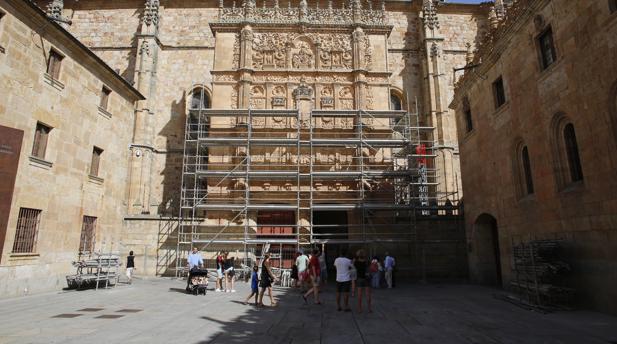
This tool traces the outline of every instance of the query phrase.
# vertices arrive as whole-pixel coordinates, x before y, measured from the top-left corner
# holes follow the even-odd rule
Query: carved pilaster
[[[436,3],[435,5],[435,0],[424,0],[422,10],[423,18],[423,22],[425,27],[432,31],[439,29],[440,26],[437,14]]]
[[[353,52],[354,56],[353,63],[353,68],[357,70],[358,69],[364,69],[366,65],[365,62],[365,51],[364,47],[365,35],[361,27],[357,27],[353,33]]]
[[[248,24],[241,30],[240,41],[240,68],[252,68],[252,57],[253,53],[252,49],[253,39],[254,37],[252,29]]]

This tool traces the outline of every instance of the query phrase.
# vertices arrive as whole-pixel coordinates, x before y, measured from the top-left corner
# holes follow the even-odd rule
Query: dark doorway
[[[482,214],[477,219],[474,225],[473,234],[473,239],[474,249],[470,256],[471,260],[471,268],[478,282],[489,285],[502,286],[502,280],[500,254],[498,227],[496,219],[492,216],[488,214]]]
[[[295,238],[295,228],[296,220],[294,211],[259,211],[257,215],[257,229],[256,238],[261,239],[272,239],[273,243],[270,245],[271,261],[272,266],[278,268],[290,268],[294,261],[294,254],[296,250],[296,245],[292,244],[288,244],[276,243],[276,239],[291,239]]]
[[[348,217],[346,211],[313,211],[313,238],[319,242],[323,242],[322,250],[324,251],[327,267],[328,265],[328,276],[330,277],[334,276],[333,263],[341,250],[348,250],[349,246],[347,243],[343,243],[340,241],[348,239]]]

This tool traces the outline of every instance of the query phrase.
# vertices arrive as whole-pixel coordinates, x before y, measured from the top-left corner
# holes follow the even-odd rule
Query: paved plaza
[[[497,290],[469,285],[430,285],[408,284],[392,290],[375,290],[374,295],[374,313],[336,312],[333,286],[328,287],[323,297],[324,305],[305,305],[298,291],[276,288],[276,297],[279,303],[277,307],[260,309],[242,304],[243,298],[247,296],[248,284],[238,282],[237,293],[216,293],[210,290],[206,296],[192,296],[184,293],[185,282],[175,279],[135,280],[132,285],[121,284],[116,288],[105,290],[68,291],[0,300],[0,343],[267,343],[474,343],[547,343],[600,344],[617,343],[617,318],[593,312],[575,311],[546,314],[525,310],[493,297]]]

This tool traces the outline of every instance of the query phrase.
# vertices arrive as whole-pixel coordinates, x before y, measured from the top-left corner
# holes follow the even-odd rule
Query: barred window
[[[20,208],[12,253],[34,253],[36,248],[36,244],[42,210],[26,208]]]
[[[97,217],[88,216],[84,216],[82,225],[80,241],[79,250],[79,254],[89,253],[93,252],[95,243],[96,225]]]
[[[110,93],[111,95],[111,90],[108,88],[104,86],[103,85],[101,92],[100,99],[100,103],[99,105],[101,109],[107,110],[109,99]]]
[[[47,73],[54,79],[59,79],[60,70],[61,62],[64,57],[56,51],[52,49],[51,51],[50,49],[47,67]]]

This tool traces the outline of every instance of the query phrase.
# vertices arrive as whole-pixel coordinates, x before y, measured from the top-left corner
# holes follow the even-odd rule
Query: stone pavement
[[[244,306],[241,302],[248,294],[248,284],[238,282],[237,293],[216,293],[210,290],[206,296],[194,296],[183,293],[184,280],[162,279],[135,280],[133,285],[121,284],[113,289],[103,290],[71,291],[30,296],[0,301],[0,343],[253,343],[440,343],[543,343],[602,344],[617,343],[617,318],[593,312],[579,311],[542,314],[522,309],[493,297],[494,289],[468,285],[404,285],[392,290],[375,290],[374,295],[374,314],[336,312],[333,287],[329,287],[323,298],[324,306],[305,305],[297,291],[277,288],[276,293],[279,303],[278,307],[258,309],[252,306]]]

